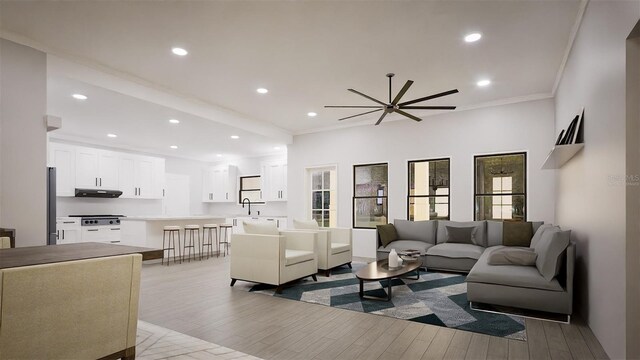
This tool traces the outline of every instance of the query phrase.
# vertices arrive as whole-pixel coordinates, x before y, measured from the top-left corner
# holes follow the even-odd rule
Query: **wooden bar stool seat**
[[[184,241],[183,256],[187,255],[187,260],[190,262],[192,255],[192,249],[193,251],[193,259],[196,260],[196,249],[201,249],[200,232],[200,225],[185,225],[184,227],[185,231],[184,236]],[[199,259],[202,260],[202,255],[201,250],[199,254]],[[189,251],[188,256],[187,253],[187,248]]]
[[[217,247],[218,252],[218,256],[219,256],[220,250],[219,246],[222,245],[224,246],[224,251],[223,256],[227,255],[230,244],[229,238],[230,234],[229,231],[230,229],[232,234],[233,230],[233,225],[231,224],[221,224],[219,225],[220,231],[220,240],[218,248]],[[223,234],[223,229],[224,231],[224,237]]]
[[[208,259],[213,253],[213,238],[215,234],[215,239],[216,249],[220,249],[218,244],[219,240],[218,235],[218,224],[204,224],[203,227],[203,231],[202,248],[201,253],[205,253],[205,247],[207,247],[206,255]]]
[[[178,240],[178,247],[177,245],[178,253],[178,259],[180,259],[180,264],[182,261],[182,255],[180,252],[180,226],[163,226],[163,255],[161,263],[164,264],[164,252],[167,251],[167,266],[170,262],[170,253],[173,249],[173,258],[175,264],[176,262],[176,253],[175,238],[177,234]]]

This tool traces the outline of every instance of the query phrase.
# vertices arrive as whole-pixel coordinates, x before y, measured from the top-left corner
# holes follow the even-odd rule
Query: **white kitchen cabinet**
[[[157,186],[164,183],[164,159],[128,154],[121,154],[119,161],[119,179],[120,189],[123,193],[121,198],[158,199],[162,198],[162,190],[158,191]],[[155,178],[160,176],[163,180],[158,180],[158,185]]]
[[[76,147],[75,165],[76,169],[75,188],[92,189],[96,189],[117,190],[119,177],[118,172],[119,166],[118,153],[104,150],[81,147]]]
[[[81,232],[81,236],[82,242],[95,242],[116,243],[120,243],[122,238],[120,225],[115,225],[113,226],[88,226],[82,227]]]
[[[263,216],[257,217],[248,217],[238,217],[231,219],[227,219],[227,222],[233,226],[233,233],[244,233],[243,221],[258,222],[276,222],[276,227],[280,230],[287,230],[287,217],[276,216],[274,217],[267,217]]]
[[[203,185],[202,202],[236,202],[237,178],[237,168],[232,165],[225,165],[203,170]]]
[[[57,239],[56,243],[61,244],[76,243],[81,241],[81,235],[80,233],[81,229],[80,220],[72,218],[60,218],[56,220],[56,229]]]
[[[152,197],[157,199],[161,199],[165,197],[166,178],[165,165],[165,159],[161,158],[154,158],[153,178]]]
[[[56,168],[56,196],[75,196],[75,155],[75,147],[63,144],[51,143],[49,147],[49,159],[48,166]]]
[[[283,162],[269,162],[267,163],[263,163],[261,167],[262,171],[261,177],[263,182],[262,191],[263,189],[263,198],[265,202],[272,201],[287,201],[287,164]]]

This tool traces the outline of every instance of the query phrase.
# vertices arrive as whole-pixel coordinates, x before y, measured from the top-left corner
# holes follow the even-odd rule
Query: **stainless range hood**
[[[81,189],[75,188],[75,197],[81,197],[104,198],[117,198],[122,195],[122,191],[116,190],[108,190],[86,189]]]

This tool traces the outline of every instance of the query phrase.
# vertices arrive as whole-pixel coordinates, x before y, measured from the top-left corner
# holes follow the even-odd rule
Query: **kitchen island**
[[[181,251],[184,244],[184,225],[199,225],[201,229],[203,224],[220,224],[225,223],[226,217],[222,216],[202,215],[196,215],[194,216],[133,216],[121,218],[122,242],[129,245],[163,249],[163,230],[164,226],[180,226],[182,230],[180,232],[180,243]],[[202,230],[200,232],[201,240],[203,236]],[[215,242],[214,244],[214,252],[215,250]],[[195,252],[199,252],[198,248]]]

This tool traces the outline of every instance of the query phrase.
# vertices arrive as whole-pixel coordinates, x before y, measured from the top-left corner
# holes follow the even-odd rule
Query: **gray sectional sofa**
[[[402,250],[415,249],[420,251],[422,263],[427,269],[468,273],[466,280],[467,284],[467,296],[469,301],[570,315],[572,311],[573,293],[573,282],[575,255],[575,245],[571,242],[561,255],[557,275],[549,281],[538,271],[537,266],[507,265],[489,265],[491,253],[503,248],[503,223],[499,221],[475,221],[471,222],[439,221],[410,221],[395,219],[394,224],[399,239],[383,246],[378,236],[377,258],[382,259],[387,257],[391,249]],[[474,244],[453,243],[447,242],[447,227],[475,227]],[[536,233],[543,223],[532,221],[533,233]]]

